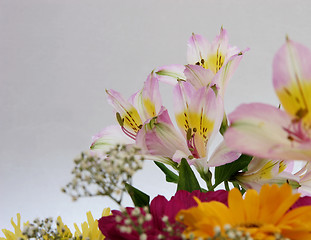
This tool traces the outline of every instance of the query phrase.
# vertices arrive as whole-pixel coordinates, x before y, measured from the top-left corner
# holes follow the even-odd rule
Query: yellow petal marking
[[[206,155],[206,147],[208,140],[209,137],[213,130],[214,126],[214,121],[210,120],[203,111],[203,109],[202,108],[201,113],[195,112],[185,112],[178,114],[177,113],[175,117],[176,119],[177,125],[185,130],[186,134],[189,128],[191,128],[193,134],[194,133],[194,137],[195,145],[197,149],[200,156],[201,157],[205,157]]]
[[[208,56],[207,61],[205,63],[204,68],[212,70],[215,73],[217,73],[223,65],[225,58],[225,57],[218,49],[217,52],[215,54]]]
[[[282,105],[286,112],[293,116],[294,118],[298,119],[302,119],[304,124],[307,129],[310,129],[311,125],[311,110],[310,106],[311,94],[311,82],[297,80],[297,82],[293,83],[288,87],[284,87],[276,91],[277,94]]]
[[[147,113],[149,116],[151,118],[156,116],[156,111],[154,103],[148,98],[147,98],[143,100],[144,108]]]
[[[124,127],[128,129],[128,128],[133,130],[136,134],[138,132],[141,127],[142,123],[141,119],[137,111],[133,106],[132,108],[124,110],[126,111],[125,113],[121,115],[124,120]]]

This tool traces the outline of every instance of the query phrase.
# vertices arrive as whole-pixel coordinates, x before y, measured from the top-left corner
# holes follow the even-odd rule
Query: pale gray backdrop
[[[222,25],[228,30],[231,43],[243,49],[247,47],[251,49],[245,56],[227,89],[226,102],[226,111],[230,112],[241,103],[257,101],[278,105],[272,88],[271,77],[271,64],[274,53],[284,42],[286,33],[291,38],[311,47],[310,11],[311,2],[282,0],[272,1],[224,1],[198,0],[194,1],[178,0],[130,0],[126,1],[110,0],[85,1],[75,0],[0,0],[0,185],[0,228],[11,228],[10,219],[20,212],[23,220],[31,220],[37,217],[57,216],[61,214],[64,220],[72,229],[72,224],[86,219],[85,212],[91,210],[95,217],[99,217],[104,206],[117,207],[106,198],[95,198],[83,199],[73,203],[70,197],[60,192],[60,188],[66,184],[71,178],[70,172],[73,167],[72,159],[91,144],[91,136],[106,126],[115,122],[112,108],[106,103],[105,88],[116,89],[128,97],[140,88],[148,73],[157,66],[174,63],[186,64],[186,43],[192,32],[199,33],[212,40]],[[175,186],[166,184],[163,176],[152,163],[145,165],[145,169],[137,174],[134,184],[152,196],[163,194],[168,197],[174,193]],[[163,99],[170,107],[171,97],[169,87],[164,87]],[[131,204],[128,198],[124,204]]]

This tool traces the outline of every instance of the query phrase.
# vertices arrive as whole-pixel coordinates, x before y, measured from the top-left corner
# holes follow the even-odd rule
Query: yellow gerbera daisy
[[[249,239],[262,240],[289,239],[294,240],[307,240],[311,239],[311,206],[306,206],[300,207],[290,210],[291,206],[299,199],[299,193],[293,194],[291,188],[287,183],[280,187],[276,185],[263,185],[259,194],[253,189],[248,190],[243,198],[239,190],[235,188],[229,192],[228,201],[228,207],[222,203],[215,201],[202,203],[199,199],[195,199],[199,205],[186,210],[182,210],[177,214],[176,219],[187,225],[184,234],[187,238],[196,239],[238,239],[235,237],[247,236]]]

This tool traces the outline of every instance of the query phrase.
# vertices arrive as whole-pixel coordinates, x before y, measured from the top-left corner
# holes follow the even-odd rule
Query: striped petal
[[[249,50],[247,49],[243,51],[230,57],[228,61],[225,64],[217,73],[214,78],[212,82],[212,84],[217,84],[219,87],[220,85],[220,93],[223,97],[224,96],[225,90],[229,81],[233,75],[237,68],[245,52]]]
[[[286,43],[282,46],[276,54],[273,63],[273,83],[276,92],[284,109],[292,116],[297,119],[303,119],[306,129],[311,129],[311,51],[306,47],[291,40],[287,39]]]
[[[225,62],[227,54],[227,50],[229,45],[228,34],[227,36],[227,31],[222,28],[221,29],[220,33],[211,44],[211,48],[207,57],[206,66],[204,67],[210,69],[215,73],[217,73],[221,68]]]
[[[197,90],[189,83],[185,82],[181,82],[175,86],[174,93],[175,118],[178,126],[188,142],[188,146],[193,149],[194,158],[202,158],[207,156],[207,143],[219,129],[223,115],[223,103],[221,98],[217,96],[213,89],[209,87],[203,87]]]
[[[209,85],[212,81],[215,75],[214,74],[211,70],[203,68],[202,66],[196,65],[187,65],[186,64],[184,73],[186,77],[186,81],[192,84],[192,87],[193,85],[195,89],[198,89],[205,86],[205,87]]]
[[[255,157],[250,163],[246,172],[241,173],[235,176],[236,180],[246,189],[252,188],[258,191],[261,189],[262,185],[267,184],[276,184],[280,186],[286,183],[290,184],[293,188],[297,188],[299,185],[299,177],[292,174],[284,171],[285,165],[282,161],[264,159]]]
[[[150,73],[152,74],[149,74],[147,80],[145,81],[143,89],[137,93],[132,96],[129,100],[138,111],[141,118],[143,122],[156,116],[160,112],[162,105],[161,97],[159,89],[159,84],[158,79],[154,73]]]
[[[294,141],[289,133],[289,130],[292,125],[292,118],[285,112],[275,107],[264,104],[256,103],[251,104],[245,104],[241,105],[232,113],[228,116],[231,126],[226,132],[224,137],[227,145],[231,148],[237,151],[258,157],[272,159],[276,160],[280,159],[285,160],[291,160],[295,159],[300,160],[311,160],[311,141],[304,142]]]
[[[96,149],[100,149],[104,151],[108,151],[111,147],[116,145],[117,144],[125,144],[125,145],[129,144],[133,144],[134,142],[135,141],[130,138],[126,137],[126,136],[122,131],[119,125],[113,125],[105,128],[100,132],[97,134],[93,136],[92,140],[93,140],[92,144],[90,148],[94,150]]]
[[[124,119],[124,124],[123,122],[125,129],[131,133],[128,134],[136,135],[142,125],[142,121],[140,117],[138,112],[134,106],[127,101],[123,99],[123,97],[118,92],[111,89],[112,90],[106,90],[106,91],[108,95],[108,102],[114,107],[115,111],[119,113],[122,119]]]
[[[241,51],[236,47],[231,47],[229,44],[229,40],[227,32],[225,29],[221,28],[220,33],[214,40],[211,45],[211,47],[207,55],[207,58],[204,65],[204,68],[209,69],[216,73],[229,61],[230,57],[239,53]]]
[[[210,48],[210,43],[202,36],[198,34],[195,34],[193,33],[188,42],[187,55],[187,60],[189,64],[196,65],[204,65],[207,57],[208,52]]]
[[[159,115],[158,117],[151,119],[148,123],[144,124],[143,128],[139,132],[137,136],[136,141],[137,145],[143,149],[145,153],[170,158],[172,159],[175,154],[178,150],[182,152],[187,156],[191,155],[190,151],[189,151],[185,140],[181,134],[176,130],[169,117],[167,110],[164,109]]]
[[[185,66],[177,64],[171,64],[173,65],[168,65],[157,68],[155,71],[158,76],[158,79],[162,82],[164,82],[171,85],[176,85],[178,79],[179,80],[185,80],[186,78],[184,74]]]

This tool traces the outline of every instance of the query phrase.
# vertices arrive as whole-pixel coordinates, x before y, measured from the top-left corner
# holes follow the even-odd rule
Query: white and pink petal
[[[306,118],[309,126],[311,125],[311,51],[306,47],[291,40],[287,39],[286,43],[279,49],[274,58],[273,65],[273,85],[282,105],[287,112],[297,119]]]
[[[207,86],[211,83],[215,75],[211,70],[203,68],[202,66],[198,65],[189,65],[191,64],[185,66],[185,68],[184,73],[186,77],[186,81],[192,84],[192,86],[196,89],[198,89],[202,87]]]
[[[179,150],[185,153],[189,156],[191,154],[187,147],[186,142],[182,135],[177,131],[171,122],[168,122],[168,114],[166,109],[156,118],[150,120],[150,122],[146,123],[138,134],[136,141],[137,145],[142,148],[144,152],[152,155],[161,156],[169,158],[173,158],[173,157],[177,150]],[[165,118],[165,121],[160,120]]]
[[[171,64],[173,65],[168,65],[157,68],[155,71],[159,80],[159,81],[172,85],[176,85],[178,81],[176,80],[186,80],[186,76],[184,74],[185,67],[184,65],[176,64]]]
[[[213,79],[211,84],[217,84],[220,88],[220,93],[223,97],[228,83],[231,78],[235,72],[245,52],[249,50],[247,49],[232,56],[231,56],[221,69],[218,71]]]
[[[266,104],[256,103],[252,104],[245,104],[241,105],[232,113],[228,117],[231,124],[230,128],[226,132],[224,136],[227,145],[234,150],[259,157],[277,160],[279,159],[286,160],[311,160],[311,142],[303,142],[303,143],[293,140],[288,131],[288,130],[292,125],[292,118],[285,112],[275,107]]]
[[[161,97],[159,89],[159,84],[158,79],[154,73],[150,73],[152,74],[149,74],[142,90],[132,95],[129,101],[138,111],[139,114],[142,121],[143,122],[156,116],[160,112],[162,105]]]
[[[210,43],[202,36],[198,34],[192,34],[188,41],[187,54],[187,60],[189,64],[198,65],[204,65],[204,63],[206,60],[208,52],[210,48]]]
[[[238,159],[241,155],[241,153],[234,151],[228,147],[225,143],[225,141],[222,141],[215,150],[209,159],[208,164],[209,167],[214,167],[223,165],[234,161]]]
[[[123,98],[120,93],[111,89],[112,90],[106,90],[108,97],[108,102],[113,106],[115,110],[120,116],[123,120],[123,124],[124,126],[131,134],[136,135],[136,134],[139,130],[142,124],[142,121],[138,112],[134,106]]]
[[[117,144],[125,144],[123,145],[131,144],[135,143],[134,140],[126,136],[122,131],[120,126],[118,125],[112,125],[105,128],[101,131],[92,137],[92,143],[90,148],[94,150],[96,149],[100,149],[103,151],[107,151],[112,147],[113,147]]]
[[[223,116],[223,103],[221,97],[217,96],[213,89],[205,86],[197,90],[189,83],[185,82],[181,82],[174,88],[175,110],[175,116],[178,127],[187,140],[189,147],[193,149],[194,158],[201,158],[207,156],[207,144],[219,129]]]

